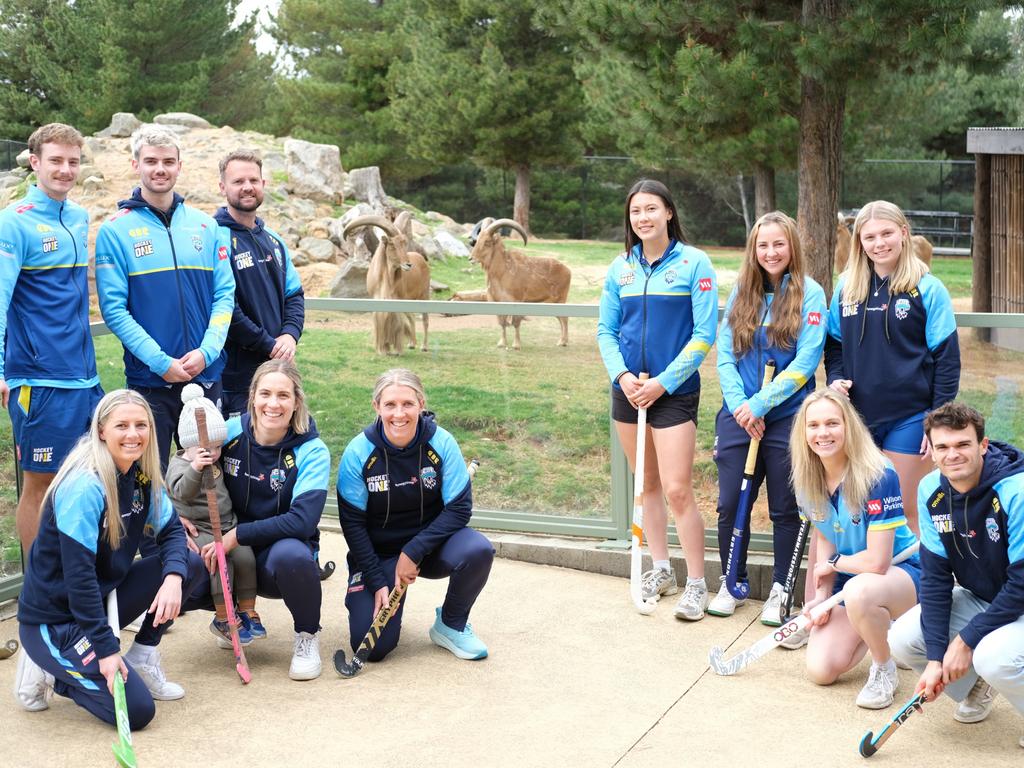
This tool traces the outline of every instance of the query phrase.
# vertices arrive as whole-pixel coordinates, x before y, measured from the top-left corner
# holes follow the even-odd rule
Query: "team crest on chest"
[[[286,478],[286,474],[284,470],[279,467],[275,467],[271,472],[270,477],[270,485],[272,490],[276,492],[280,490],[283,486]]]
[[[194,248],[197,252],[201,252],[203,248],[203,242],[201,237],[193,235],[192,238],[192,243]]]
[[[433,490],[437,485],[437,471],[432,467],[429,466],[421,468],[420,476],[423,484],[423,487],[429,490]]]
[[[1000,533],[998,524],[993,517],[986,517],[985,524],[986,530],[989,537],[993,542],[999,542],[1000,538]]]
[[[676,281],[677,277],[677,273],[675,269],[670,269],[665,273],[664,278],[666,284],[671,285]]]
[[[910,303],[908,299],[904,298],[898,298],[894,305],[895,315],[897,319],[902,320],[908,317],[910,309]]]

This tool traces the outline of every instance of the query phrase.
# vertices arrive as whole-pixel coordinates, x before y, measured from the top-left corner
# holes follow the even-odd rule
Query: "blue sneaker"
[[[220,621],[214,618],[210,625],[210,631],[217,639],[218,646],[223,649],[229,649],[233,648],[228,621]],[[253,637],[243,623],[240,622],[238,628],[239,643],[243,646],[249,645],[252,641]]]
[[[249,633],[252,639],[265,639],[268,632],[258,617],[254,618],[247,611],[237,611],[237,615],[241,621],[242,625]]]
[[[487,646],[473,633],[471,625],[467,623],[465,627],[461,632],[453,629],[444,624],[441,618],[441,610],[439,606],[436,610],[436,619],[429,631],[430,639],[437,645],[448,650],[459,658],[467,660],[476,660],[486,658],[488,654]]]

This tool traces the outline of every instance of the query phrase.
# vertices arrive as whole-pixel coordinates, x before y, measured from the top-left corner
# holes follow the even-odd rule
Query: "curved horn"
[[[497,219],[484,228],[480,235],[482,237],[502,228],[507,227],[519,233],[526,245],[528,241],[528,235],[524,228],[517,222],[511,219]]]
[[[485,217],[475,224],[468,238],[468,242],[471,247],[475,246],[476,242],[479,238],[481,230],[489,225],[494,221],[493,217]]]
[[[347,239],[350,233],[359,228],[370,226],[374,226],[383,230],[392,237],[398,236],[399,232],[395,227],[393,223],[381,216],[377,215],[367,215],[356,218],[345,227],[342,234],[342,239]]]
[[[403,211],[394,219],[394,226],[401,232],[409,234],[409,229],[411,217],[411,213],[408,211]]]

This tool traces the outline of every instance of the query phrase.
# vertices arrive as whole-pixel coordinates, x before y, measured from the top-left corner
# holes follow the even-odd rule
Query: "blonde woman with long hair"
[[[815,376],[824,344],[827,307],[824,290],[806,274],[795,221],[777,210],[760,217],[751,229],[737,283],[728,300],[718,339],[718,373],[724,401],[716,420],[714,455],[719,477],[718,537],[722,571],[726,571],[748,449],[752,439],[761,440],[752,488],[755,499],[762,482],[767,484],[769,514],[772,524],[774,561],[773,584],[761,616],[762,623],[778,627],[785,598],[783,586],[801,525],[790,483],[789,437],[792,419],[804,398],[814,390]],[[729,592],[724,575],[721,586],[707,613],[718,616],[732,616],[739,601]],[[737,581],[746,581],[746,550],[749,539],[749,515],[736,569]],[[762,386],[766,362],[776,365],[772,383]]]
[[[876,444],[891,461],[898,475],[910,527],[917,532],[916,492],[919,481],[933,468],[922,424],[926,413],[957,397],[960,372],[960,353],[951,299],[945,287],[913,253],[910,224],[898,206],[882,200],[864,204],[855,218],[848,267],[841,275],[831,302],[825,357],[828,383],[838,392],[848,395],[867,425]]]
[[[22,707],[31,711],[46,710],[53,693],[68,697],[103,721],[114,725],[113,679],[118,672],[125,676],[129,720],[133,730],[144,727],[155,715],[154,699],[169,700],[183,697],[183,688],[165,679],[157,648],[162,635],[205,570],[197,554],[188,552],[181,525],[164,490],[152,412],[141,394],[122,388],[102,397],[93,415],[90,428],[68,455],[44,498],[39,533],[32,547],[18,608],[22,652],[16,675],[15,693]],[[144,612],[146,617],[132,647],[122,657],[118,637],[108,625],[105,599],[116,588],[119,616],[126,621]],[[155,540],[155,555],[134,558],[145,536]]]
[[[876,710],[892,705],[899,681],[887,640],[890,623],[917,603],[921,564],[916,554],[894,566],[890,561],[917,541],[907,524],[898,479],[891,464],[873,442],[870,433],[847,398],[831,389],[820,389],[805,399],[794,420],[790,443],[794,487],[801,514],[813,524],[817,555],[807,570],[815,589],[814,598],[804,605],[804,614],[840,590],[844,590],[844,602],[813,621],[807,646],[806,666],[811,681],[825,686],[855,667],[868,652],[872,661],[868,679],[857,698],[858,706]]]

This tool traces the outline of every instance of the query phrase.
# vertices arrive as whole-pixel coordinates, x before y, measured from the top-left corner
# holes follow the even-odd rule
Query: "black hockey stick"
[[[784,602],[780,607],[779,626],[786,623],[790,618],[795,595],[795,591],[805,548],[809,537],[810,524],[807,519],[802,519],[801,524],[795,544],[784,587],[786,598]]]
[[[874,739],[872,731],[867,732],[861,740],[859,746],[859,752],[863,757],[868,758],[875,754],[885,742],[910,716],[915,711],[922,711],[922,705],[927,701],[926,692],[922,691],[909,700],[904,706]]]

